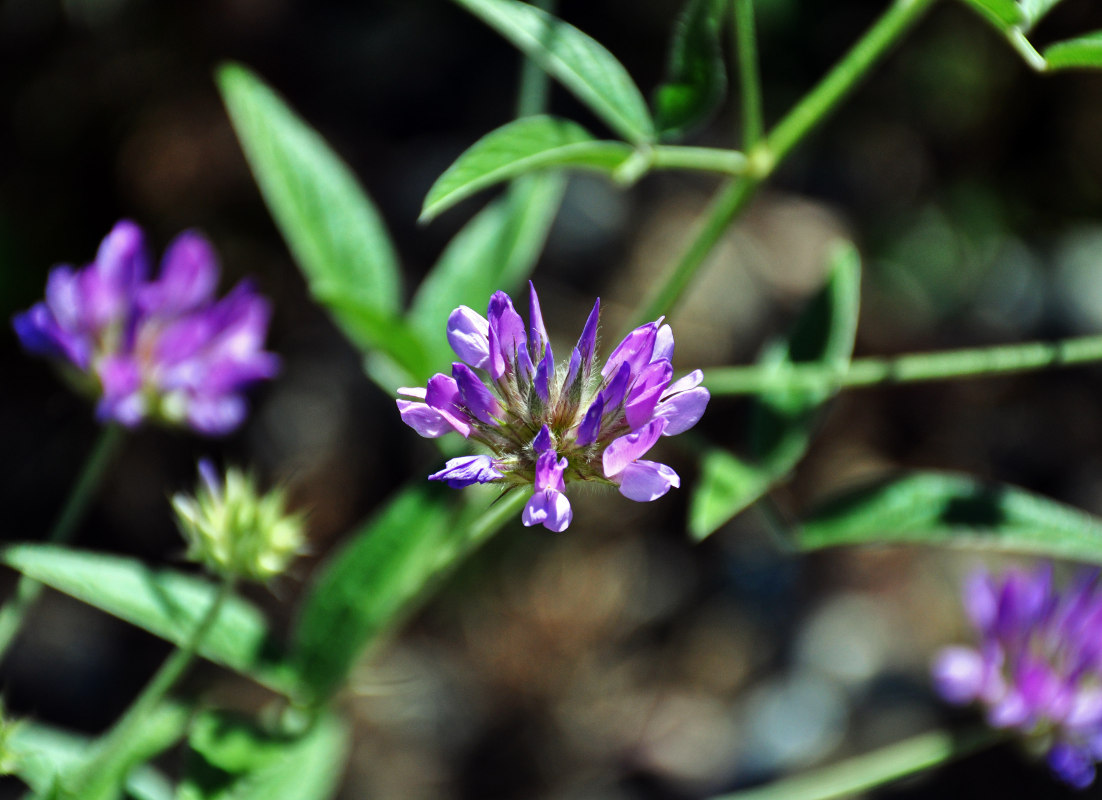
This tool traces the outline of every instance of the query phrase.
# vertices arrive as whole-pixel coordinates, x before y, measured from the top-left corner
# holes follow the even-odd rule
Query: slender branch
[[[759,72],[753,0],[734,0],[734,37],[740,87],[742,135],[743,148],[748,151],[755,147],[761,138],[763,130],[762,91]]]
[[[542,113],[546,107],[549,90],[550,78],[544,70],[528,57],[522,56],[521,74],[516,107],[516,114],[518,118]],[[532,0],[532,5],[548,13],[554,13],[557,0]]]
[[[76,529],[123,439],[124,429],[115,425],[109,425],[102,430],[55,522],[47,534],[46,540],[55,543],[67,543],[72,539]],[[4,656],[20,629],[27,613],[42,591],[43,585],[23,575],[17,583],[13,596],[0,609],[0,660]]]
[[[706,373],[705,383],[711,392],[718,395],[756,394],[781,389],[856,388],[876,385],[990,376],[1102,362],[1102,336],[1085,336],[1051,343],[1039,342],[904,355],[888,358],[866,358],[854,360],[841,370],[817,365],[793,365],[785,368],[733,367],[712,369]]]
[[[746,174],[723,186],[716,194],[692,241],[665,279],[653,292],[632,321],[632,327],[642,324],[668,312],[674,306],[727,228],[747,204],[760,184],[767,179],[793,147],[824,119],[936,0],[896,0],[842,59],[778,124],[768,137],[747,153],[748,161]]]
[[[715,148],[667,145],[657,145],[652,148],[651,167],[659,169],[687,169],[702,170],[737,175],[742,173],[747,168],[747,157],[739,151]]]
[[[1001,733],[988,729],[979,729],[958,735],[945,731],[928,732],[866,754],[747,790],[715,797],[711,800],[830,800],[851,795],[954,760],[996,743],[1002,739]]]

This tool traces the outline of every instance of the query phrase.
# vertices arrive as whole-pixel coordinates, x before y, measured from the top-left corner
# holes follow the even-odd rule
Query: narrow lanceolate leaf
[[[539,9],[517,0],[454,0],[459,4],[491,26],[568,89],[597,116],[623,137],[636,144],[653,140],[654,126],[642,95],[623,66],[606,48],[574,27]]]
[[[972,8],[997,29],[1007,31],[1013,27],[1020,24],[1024,21],[1023,11],[1014,0],[961,0],[968,6]]]
[[[398,324],[400,305],[400,272],[392,244],[376,209],[350,170],[320,136],[256,75],[238,64],[220,67],[216,77],[229,115],[267,205],[316,298],[327,307],[347,336],[363,349],[388,349],[391,328]],[[394,358],[406,357],[401,353],[391,353]]]
[[[755,460],[749,464],[722,450],[712,449],[703,458],[701,479],[690,503],[689,531],[698,540],[706,537],[761,497],[774,485],[785,478],[803,456],[810,443],[819,407],[837,391],[831,381],[825,379],[821,386],[794,385],[761,395],[753,410],[751,437]],[[760,363],[780,376],[794,365],[814,364],[827,368],[823,375],[845,372],[853,349],[859,310],[860,286],[860,259],[852,245],[844,244],[833,253],[827,284],[808,303],[786,341],[768,350]]]
[[[717,108],[724,96],[726,76],[721,45],[721,28],[724,14],[729,4],[728,0],[690,0],[674,29],[665,82],[658,87],[654,95],[655,123],[662,138],[676,138],[703,121]]]
[[[414,485],[400,493],[380,514],[352,536],[348,544],[331,557],[306,595],[294,633],[292,660],[302,684],[313,694],[314,702],[321,703],[343,683],[352,667],[380,636],[390,630],[426,598],[441,578],[518,512],[528,495],[517,491],[494,503],[494,490],[479,492],[470,487],[464,493],[478,513],[451,510],[454,497],[447,488],[434,485]]]
[[[1043,55],[1049,69],[1071,69],[1078,68],[1097,69],[1102,68],[1102,31],[1097,31],[1077,38],[1056,43],[1051,45],[1044,50]]]
[[[798,530],[798,544],[807,550],[834,546],[882,543],[914,543],[1033,554],[1102,564],[1102,519],[1011,485],[981,481],[971,476],[931,472],[897,476],[841,494],[812,512]]]
[[[186,773],[176,800],[325,800],[332,797],[340,783],[349,751],[349,728],[333,715],[322,715],[306,733],[295,736],[274,734],[263,730],[250,720],[226,713],[211,712],[199,718],[193,727]]]
[[[622,142],[595,140],[584,128],[570,121],[539,115],[520,119],[507,124],[484,136],[462,154],[440,177],[429,190],[422,209],[421,220],[427,221],[466,197],[497,183],[537,170],[552,168],[586,169],[611,173],[633,154],[633,148]]]
[[[178,645],[188,638],[215,597],[217,587],[206,580],[170,570],[150,568],[136,559],[82,551],[50,545],[21,544],[0,548],[0,562],[44,584]],[[243,673],[276,690],[286,692],[292,688],[285,672],[279,668],[277,661],[279,650],[260,611],[242,598],[232,597],[226,601],[217,619],[199,649],[200,656]]]
[[[92,740],[77,734],[30,721],[19,722],[8,743],[16,762],[16,774],[40,797],[49,797],[50,793],[61,791],[62,775],[78,767],[89,755],[93,746]],[[133,769],[124,781],[128,796],[134,800],[173,800],[175,793],[171,784],[163,774],[148,765]],[[168,725],[173,725],[172,742],[183,732],[179,706],[163,706],[150,719],[150,729],[159,735],[166,733]]]
[[[515,182],[507,193],[470,220],[453,239],[420,286],[413,300],[408,319],[412,327],[424,341],[435,343],[429,350],[429,372],[440,369],[454,359],[444,334],[449,313],[461,304],[483,311],[487,299],[497,288],[512,293],[533,268],[561,202],[564,181],[560,175],[544,174],[525,177]],[[417,384],[423,383],[430,375],[418,376]]]
[[[1058,4],[1062,0],[1018,0],[1018,4],[1024,17],[1023,27],[1027,28],[1031,28],[1037,24],[1043,16]]]

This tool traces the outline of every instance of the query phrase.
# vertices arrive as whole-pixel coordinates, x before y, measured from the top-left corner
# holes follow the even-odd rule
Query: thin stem
[[[538,114],[544,111],[546,107],[550,80],[546,72],[533,61],[526,57],[522,57],[521,75],[516,108],[516,114],[517,118]],[[531,4],[548,13],[554,13],[557,4],[555,0],[532,0]]]
[[[748,151],[757,145],[763,133],[762,89],[759,72],[753,0],[734,0],[734,25],[735,47],[739,75],[742,124],[742,139],[744,149]]]
[[[123,439],[124,429],[115,425],[109,425],[102,430],[59,514],[46,537],[46,541],[54,543],[67,543],[71,540],[111,461],[117,452]],[[19,631],[30,608],[41,593],[43,585],[23,575],[19,580],[12,598],[0,608],[0,659],[1,661]]]
[[[1006,33],[1008,41],[1023,58],[1030,67],[1037,72],[1045,72],[1048,67],[1046,59],[1029,41],[1021,28],[1015,27]]]
[[[939,731],[928,732],[866,754],[747,790],[715,797],[711,800],[830,800],[851,795],[951,761],[996,743],[1002,739],[1001,733],[988,729],[978,729],[961,734]]]
[[[657,287],[632,321],[633,327],[667,313],[677,302],[730,224],[746,206],[760,184],[767,179],[793,147],[829,114],[910,27],[916,22],[935,0],[896,0],[842,59],[780,122],[767,138],[747,153],[747,173],[724,186],[716,194],[692,241],[661,285]]]
[[[758,394],[779,389],[858,388],[877,385],[991,376],[1102,362],[1102,336],[1085,336],[1052,343],[1039,342],[904,355],[888,358],[866,358],[854,360],[841,370],[817,365],[794,365],[784,369],[751,367],[733,367],[713,369],[706,373],[706,385],[714,395]]]
[[[656,145],[651,152],[651,167],[659,169],[692,169],[739,175],[746,169],[747,161],[746,155],[738,151],[714,148],[670,145]]]
[[[160,668],[126,712],[101,739],[92,760],[81,770],[76,783],[89,796],[95,796],[92,788],[103,790],[99,782],[112,779],[114,769],[132,741],[139,737],[139,731],[153,712],[161,703],[195,659],[199,648],[217,619],[225,602],[233,593],[235,582],[233,578],[223,578],[211,603],[187,640],[164,661]]]

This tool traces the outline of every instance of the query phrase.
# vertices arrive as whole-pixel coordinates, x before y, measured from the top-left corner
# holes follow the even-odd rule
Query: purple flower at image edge
[[[488,448],[492,454],[453,459],[430,477],[458,488],[478,483],[496,483],[508,489],[530,486],[533,492],[521,518],[526,526],[541,524],[553,531],[563,531],[572,521],[572,509],[564,491],[568,483],[581,481],[615,486],[627,498],[641,502],[655,500],[681,484],[678,474],[670,466],[642,458],[661,438],[687,431],[702,417],[710,397],[699,369],[673,382],[673,333],[661,319],[636,328],[621,341],[598,372],[595,360],[600,307],[598,299],[569,358],[556,363],[546,331],[536,290],[529,284],[530,319],[527,326],[506,293],[498,291],[490,298],[486,317],[463,305],[453,311],[447,322],[447,338],[461,361],[453,362],[450,375],[438,373],[423,387],[400,387],[397,404],[402,420],[422,436],[434,438],[453,431]]]
[[[248,412],[243,392],[252,383],[274,377],[279,369],[278,357],[263,349],[271,308],[248,281],[240,283],[223,298],[214,296],[220,274],[217,257],[208,241],[195,231],[182,232],[166,249],[158,277],[152,279],[144,236],[138,225],[126,220],[118,222],[101,244],[93,262],[79,269],[66,265],[54,267],[48,276],[45,299],[13,318],[13,326],[25,349],[66,364],[78,383],[97,398],[97,417],[132,427],[148,419],[185,426],[206,434],[224,434],[239,426]]]
[[[933,667],[934,684],[944,699],[955,704],[979,703],[984,709],[988,723],[998,729],[1015,730],[1046,752],[1048,766],[1063,782],[1082,790],[1095,781],[1096,763],[1102,759],[1102,591],[1097,570],[1082,570],[1063,591],[1054,586],[1051,566],[1045,565],[1031,571],[1011,570],[998,580],[982,570],[973,574],[965,584],[964,606],[980,640],[976,647],[949,647],[940,653]]]

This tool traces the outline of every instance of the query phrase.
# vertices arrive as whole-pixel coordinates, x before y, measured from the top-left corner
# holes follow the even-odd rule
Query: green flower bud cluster
[[[214,572],[224,576],[263,582],[283,573],[294,558],[304,549],[304,525],[301,515],[286,513],[284,492],[278,489],[260,495],[253,476],[233,468],[227,470],[224,481],[220,481],[210,461],[201,461],[199,467],[201,481],[195,496],[180,493],[172,496],[178,527],[188,543],[188,558],[203,564]]]

